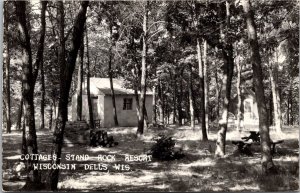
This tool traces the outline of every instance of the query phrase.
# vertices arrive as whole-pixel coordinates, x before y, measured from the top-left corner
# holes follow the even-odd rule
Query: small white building
[[[112,99],[112,93],[110,87],[110,83],[109,78],[90,78],[90,90],[93,112],[93,116],[94,120],[100,120],[101,124],[101,127],[111,127],[115,126],[114,119]],[[113,84],[115,96],[116,109],[119,126],[123,127],[130,126],[137,126],[138,121],[137,114],[137,106],[134,93],[134,90],[124,88],[123,80],[119,79],[113,79]],[[82,102],[82,119],[88,121],[89,117],[88,105],[86,87],[86,83],[87,82],[83,83]],[[148,119],[151,123],[153,110],[152,109],[152,93],[148,91],[146,93],[146,100],[145,105],[147,112]],[[77,115],[76,117],[77,107],[76,103],[77,97],[75,93],[72,98],[72,121],[76,121]]]
[[[247,130],[254,130],[258,129],[259,124],[259,120],[257,104],[255,96],[255,94],[252,90],[244,88],[242,89],[241,98],[242,102],[241,107],[241,127]],[[237,96],[235,96],[232,101],[229,108],[229,111],[231,115],[229,122],[233,123],[235,128],[237,125],[237,120]]]

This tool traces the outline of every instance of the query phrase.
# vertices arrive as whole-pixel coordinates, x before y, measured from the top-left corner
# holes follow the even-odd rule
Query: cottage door
[[[98,98],[92,98],[92,102],[93,116],[94,122],[96,120],[100,120],[100,118],[98,112]]]

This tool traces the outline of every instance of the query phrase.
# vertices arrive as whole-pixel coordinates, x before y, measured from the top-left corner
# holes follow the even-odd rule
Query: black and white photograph
[[[99,0],[87,1],[63,0],[6,0],[0,4],[2,8],[1,38],[2,64],[2,192],[38,191],[83,192],[274,192],[299,192],[299,0],[293,0]]]

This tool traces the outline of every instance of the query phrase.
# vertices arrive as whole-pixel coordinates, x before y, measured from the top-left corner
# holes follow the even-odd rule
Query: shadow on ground
[[[236,147],[230,143],[230,140],[235,140],[247,135],[247,131],[240,133],[233,131],[228,131],[226,151],[227,157],[220,159],[214,158],[216,130],[210,130],[209,135],[210,140],[206,142],[200,141],[201,137],[201,132],[199,128],[195,130],[191,130],[187,127],[179,127],[174,126],[164,129],[146,130],[143,139],[136,139],[135,134],[136,128],[113,128],[107,129],[109,135],[112,135],[119,145],[111,148],[97,147],[90,147],[86,145],[78,144],[65,144],[63,150],[62,163],[67,164],[76,164],[76,171],[66,170],[61,170],[59,182],[59,189],[62,191],[110,191],[200,191],[204,192],[219,191],[292,191],[298,189],[299,174],[298,159],[299,152],[298,137],[298,128],[287,128],[285,134],[281,136],[271,133],[271,139],[285,139],[284,143],[278,145],[276,153],[273,158],[275,163],[279,169],[279,174],[270,176],[262,175],[260,169],[260,147],[253,147],[254,155],[250,157],[236,154]],[[155,142],[151,138],[160,133],[172,136],[176,141],[176,148],[181,148],[186,156],[180,160],[166,161],[162,161],[152,160],[148,162],[125,162],[125,155],[136,155],[145,154]],[[3,134],[3,190],[18,190],[24,185],[24,181],[19,179],[9,179],[5,176],[19,159],[21,144],[21,133],[16,133],[12,134]],[[48,131],[38,132],[38,145],[40,154],[49,154],[51,149],[51,144],[52,134]],[[87,154],[90,160],[85,161],[65,160],[67,154],[73,154],[80,155]],[[88,170],[84,167],[89,164],[107,164],[107,170]],[[98,160],[98,155],[110,155],[115,156],[115,161],[109,162]],[[114,165],[128,165],[129,169],[119,170],[115,168]],[[42,171],[42,176],[47,172]]]

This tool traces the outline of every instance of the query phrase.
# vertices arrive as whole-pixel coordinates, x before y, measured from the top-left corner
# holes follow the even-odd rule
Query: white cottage
[[[94,120],[101,120],[101,127],[111,127],[115,126],[114,121],[113,113],[112,96],[110,85],[109,78],[90,78],[90,90],[92,102],[93,112],[93,116]],[[119,79],[113,79],[113,84],[115,96],[116,108],[119,126],[123,127],[130,126],[137,126],[138,119],[137,118],[136,102],[134,92],[134,90],[124,88],[123,80]],[[87,98],[86,85],[86,81],[83,85],[82,104],[82,119],[89,121],[89,115]],[[153,120],[152,119],[152,93],[147,91],[146,94],[146,100],[145,104],[149,121]],[[72,98],[72,121],[76,121],[76,113],[77,109],[76,102],[77,97],[75,93]]]
[[[242,127],[247,130],[254,130],[258,129],[259,121],[257,104],[255,96],[255,94],[252,90],[244,88],[242,90],[241,97],[242,101],[241,108],[242,117],[241,127]],[[232,101],[230,106],[229,111],[232,116],[230,121],[234,123],[234,126],[238,125],[236,119],[237,115],[237,104],[238,104],[237,100],[237,96],[235,96]]]

